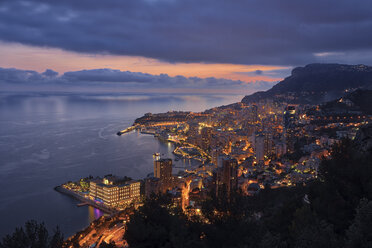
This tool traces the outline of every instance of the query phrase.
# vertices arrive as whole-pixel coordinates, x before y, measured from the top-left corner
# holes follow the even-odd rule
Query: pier
[[[131,126],[127,128],[118,132],[117,133],[118,136],[122,136],[121,135],[132,131],[137,127],[135,126]]]
[[[77,206],[80,207],[85,206],[90,204],[87,202],[80,202],[82,203],[78,203]]]

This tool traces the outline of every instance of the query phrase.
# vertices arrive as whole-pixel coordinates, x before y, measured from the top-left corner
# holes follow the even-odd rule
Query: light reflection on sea
[[[89,222],[91,222],[101,217],[101,216],[106,215],[102,211],[91,206],[86,207],[88,208],[89,214]]]

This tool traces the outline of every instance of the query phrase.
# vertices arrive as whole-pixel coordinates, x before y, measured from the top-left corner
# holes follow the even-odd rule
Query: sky
[[[372,1],[366,0],[280,0],[236,0],[232,1],[212,0],[78,0],[51,1],[47,0],[0,0],[0,83],[5,90],[47,90],[86,89],[132,91],[142,91],[247,93],[267,89],[290,74],[294,67],[314,63],[372,64]]]

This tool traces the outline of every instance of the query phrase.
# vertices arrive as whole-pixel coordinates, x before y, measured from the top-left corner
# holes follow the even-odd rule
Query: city
[[[372,248],[372,1],[364,0],[265,0],[222,1],[218,0],[71,0],[59,1],[37,0],[0,0],[0,248],[314,248]]]
[[[171,197],[173,204],[181,209],[187,216],[201,216],[202,203],[212,194],[228,196],[239,191],[241,195],[252,196],[264,189],[271,189],[304,185],[318,177],[318,172],[321,161],[330,157],[332,147],[346,139],[354,140],[359,129],[368,125],[372,120],[372,115],[363,111],[351,101],[352,95],[347,95],[329,103],[318,105],[305,105],[265,100],[251,104],[241,102],[214,108],[198,113],[177,111],[158,114],[147,113],[142,117],[135,120],[129,131],[152,135],[162,142],[170,142],[174,144],[174,152],[178,159],[193,159],[199,161],[199,165],[181,169],[173,167],[172,159],[162,157],[159,153],[153,153],[153,174],[140,180],[133,180],[122,175],[118,176],[107,175],[102,178],[83,178],[79,182],[63,184],[57,191],[73,196],[84,204],[92,205],[115,217],[106,221],[108,223],[125,223],[129,218],[129,213],[141,206],[145,200],[159,194],[167,194]],[[108,243],[114,240],[117,229],[113,229],[106,234],[95,239],[87,239],[85,233],[78,242],[81,246],[94,244],[104,238]],[[371,97],[371,91],[357,91],[352,94],[366,94],[365,98]],[[123,215],[122,222],[114,222]],[[332,104],[332,112],[327,111]],[[126,131],[122,131],[119,135],[125,135]],[[124,229],[120,235],[123,238]],[[119,242],[126,242],[120,238]]]

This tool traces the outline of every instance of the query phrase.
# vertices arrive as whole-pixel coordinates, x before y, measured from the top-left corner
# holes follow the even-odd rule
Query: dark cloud
[[[124,71],[108,69],[96,69],[92,70],[86,70],[70,72],[65,72],[62,78],[68,81],[75,81],[96,82],[148,82],[153,79],[153,75],[137,72],[136,73],[128,71]]]
[[[59,73],[50,69],[47,69],[46,71],[42,73],[42,75],[49,78],[53,78],[57,76],[58,74]]]
[[[31,1],[3,0],[0,3],[0,40],[38,46],[55,47],[73,51],[91,53],[105,53],[123,55],[136,55],[176,62],[212,62],[254,64],[298,65],[312,62],[339,59],[346,63],[358,63],[355,53],[372,52],[372,1],[360,0],[295,0],[270,1],[254,0],[237,0],[233,1],[213,0],[128,0],[124,1],[110,0],[68,0],[60,1],[38,0]],[[315,56],[316,53],[344,52],[344,56],[336,58]],[[370,64],[372,59],[366,59]]]
[[[290,75],[293,68],[289,67],[291,68],[282,69],[270,70],[264,70],[266,71],[261,70],[257,70],[249,72],[235,72],[235,74],[239,74],[248,75],[253,77],[258,75],[272,78],[276,79],[281,78],[279,79],[284,78]]]
[[[29,83],[36,82],[40,83],[44,82],[48,82],[52,79],[55,79],[58,74],[58,73],[54,71],[49,69],[42,73],[39,73],[35,71],[29,70],[20,70],[12,68],[1,68],[0,66],[0,82],[13,83]]]
[[[170,88],[189,89],[235,89],[247,92],[253,92],[261,90],[265,90],[270,88],[276,83],[261,81],[248,83],[238,80],[220,79],[211,77],[209,78],[188,77],[181,76],[171,77],[166,74],[154,75],[144,73],[106,69],[97,69],[66,72],[59,77],[57,72],[49,69],[42,73],[36,71],[0,68],[0,83],[11,84],[22,84],[40,86],[46,85],[65,86],[71,86],[94,87],[94,86],[132,88],[141,89],[166,89]]]

